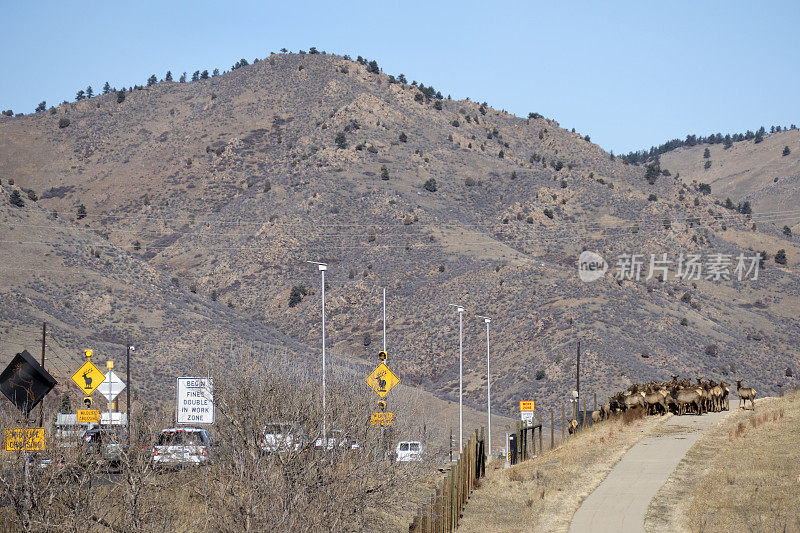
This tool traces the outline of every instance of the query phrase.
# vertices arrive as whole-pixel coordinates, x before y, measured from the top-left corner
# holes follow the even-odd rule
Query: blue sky
[[[50,105],[75,98],[76,91],[90,84],[97,91],[107,80],[118,87],[144,83],[149,75],[218,68],[225,71],[239,58],[262,58],[283,47],[295,51],[315,46],[321,50],[376,59],[385,73],[405,74],[456,98],[468,97],[523,116],[534,110],[586,135],[606,149],[622,153],[693,133],[732,132],[800,122],[800,2],[643,2],[425,2],[219,2],[15,2],[4,5],[0,49],[0,108],[29,113],[43,99]]]

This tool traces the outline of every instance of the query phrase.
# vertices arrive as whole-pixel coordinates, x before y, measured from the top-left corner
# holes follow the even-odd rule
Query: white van
[[[422,461],[422,444],[418,441],[400,441],[397,446],[396,451],[396,461],[399,462]]]

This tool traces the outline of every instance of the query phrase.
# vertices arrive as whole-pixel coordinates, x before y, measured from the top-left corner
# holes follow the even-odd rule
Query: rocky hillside
[[[723,144],[703,145],[678,149],[661,156],[661,165],[675,172],[679,172],[681,180],[689,185],[694,181],[709,183],[714,196],[724,203],[729,197],[734,205],[748,201],[756,213],[770,213],[769,223],[782,229],[784,225],[800,229],[800,161],[800,130],[787,130],[763,136],[763,141],[757,143],[752,140],[735,142],[726,150]]]
[[[169,301],[177,324],[187,325],[195,336],[317,346],[319,334],[319,273],[306,260],[328,261],[328,331],[332,354],[355,363],[374,360],[380,343],[380,290],[388,287],[390,362],[406,383],[423,386],[443,399],[458,397],[458,318],[451,304],[465,305],[465,385],[469,402],[479,407],[485,396],[485,329],[476,313],[492,316],[493,393],[504,410],[513,414],[517,400],[530,397],[554,407],[573,389],[575,341],[582,340],[582,390],[603,396],[634,381],[679,374],[729,380],[739,377],[768,393],[794,383],[785,370],[797,368],[798,261],[800,252],[797,239],[744,214],[724,209],[695,185],[682,183],[664,156],[658,174],[617,160],[589,141],[545,118],[519,118],[479,103],[432,98],[411,86],[339,55],[276,55],[218,77],[191,83],[164,82],[136,91],[96,97],[35,115],[0,119],[0,177],[5,197],[19,189],[26,207],[4,206],[7,219],[37,217],[47,221],[39,228],[15,224],[13,246],[0,249],[4,264],[28,255],[37,271],[49,264],[29,243],[39,239],[55,259],[81,267],[70,271],[73,281],[19,270],[1,290],[21,299],[39,297],[56,318],[71,316],[87,330],[101,330],[77,310],[80,291],[95,303],[110,290],[130,290],[141,297],[118,319],[104,306],[94,311],[97,321],[124,320],[131,335],[151,343],[198,342],[185,331],[144,329]],[[675,264],[666,280],[617,281],[610,276],[588,284],[579,279],[575,262],[584,248],[602,254],[613,268],[618,254],[666,254],[676,262],[680,253],[727,254],[786,251],[787,265],[766,261],[757,281],[675,280]],[[86,271],[87,260],[154,278],[116,288],[110,276]],[[213,310],[207,321],[195,321],[194,307]],[[3,320],[28,324],[23,308]],[[113,257],[89,257],[91,249],[113,250]],[[27,200],[26,190],[33,190],[39,201]]]

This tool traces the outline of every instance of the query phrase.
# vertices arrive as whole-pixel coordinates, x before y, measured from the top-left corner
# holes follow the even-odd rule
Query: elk
[[[702,398],[696,389],[683,390],[679,389],[672,395],[674,398],[678,408],[678,414],[682,415],[686,413],[688,407],[692,406],[696,407],[698,416],[702,414],[701,405]]]
[[[722,401],[725,410],[729,410],[729,384],[724,381],[720,381],[720,386],[722,390]]]
[[[578,426],[578,424],[577,420],[573,418],[569,423],[568,431],[570,435],[574,434],[577,430]]]
[[[742,380],[736,380],[737,386],[737,393],[739,397],[739,408],[742,408],[742,404],[744,401],[744,409],[746,409],[746,405],[748,398],[750,401],[752,410],[755,410],[754,401],[756,394],[755,388],[745,387],[741,387]]]
[[[647,410],[647,414],[659,412],[662,414],[666,414],[667,410],[665,399],[665,394],[660,391],[656,391],[654,392],[649,392],[644,395],[644,400]]]

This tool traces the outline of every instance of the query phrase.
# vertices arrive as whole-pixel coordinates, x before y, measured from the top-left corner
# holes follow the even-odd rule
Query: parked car
[[[125,438],[124,432],[118,428],[102,428],[96,427],[86,430],[83,435],[82,439],[88,453],[99,462],[103,462],[113,465],[119,465],[124,444]]]
[[[164,429],[161,433],[153,450],[153,461],[159,464],[176,466],[187,465],[197,465],[205,463],[209,460],[209,452],[211,448],[211,440],[206,430],[198,427],[177,427]]]
[[[327,447],[324,446],[324,440],[321,436],[315,441],[314,448],[318,450],[326,449],[329,451],[333,450],[337,448],[341,450],[355,450],[360,449],[360,446],[355,439],[349,437],[344,434],[343,430],[335,428],[327,439]]]
[[[396,448],[396,461],[400,462],[421,461],[423,448],[421,443],[418,441],[400,441]]]
[[[304,433],[301,427],[295,424],[278,422],[265,425],[262,437],[259,445],[264,452],[271,453],[294,451],[301,451],[307,448],[309,444],[309,439]]]

